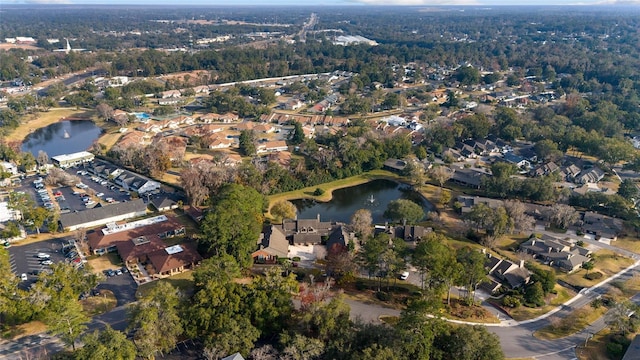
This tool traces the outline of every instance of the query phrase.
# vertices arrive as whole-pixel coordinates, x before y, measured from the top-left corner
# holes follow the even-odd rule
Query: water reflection
[[[433,206],[418,193],[412,190],[410,186],[387,180],[381,179],[353,187],[335,190],[331,201],[326,203],[317,202],[309,199],[301,199],[291,201],[297,206],[299,218],[315,218],[319,213],[323,221],[336,221],[348,223],[354,212],[361,208],[365,208],[371,211],[374,223],[382,223],[385,221],[383,214],[389,202],[399,199],[409,199],[421,205],[426,212],[433,210]],[[373,203],[371,200],[373,196]]]
[[[75,120],[73,121],[61,121],[39,129],[28,135],[21,147],[22,151],[30,152],[37,157],[39,151],[42,150],[46,152],[49,157],[83,151],[89,149],[95,140],[99,138],[102,130],[91,121],[87,120]]]

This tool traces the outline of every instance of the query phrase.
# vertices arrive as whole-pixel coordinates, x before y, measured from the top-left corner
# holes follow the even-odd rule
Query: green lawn
[[[589,272],[601,272],[604,276],[600,279],[591,280],[584,278],[587,272],[584,268],[570,274],[560,273],[557,278],[575,286],[582,287],[590,287],[600,282],[606,278],[610,277],[633,264],[633,260],[619,255],[609,250],[600,250],[594,253],[595,257],[595,268]]]
[[[523,306],[513,309],[505,309],[514,320],[520,321],[532,319],[547,313],[556,307],[561,305],[573,297],[576,294],[557,284],[554,289],[555,289],[557,293],[556,295],[549,295],[549,301],[547,305],[537,308],[531,308]]]
[[[193,279],[193,275],[191,271],[187,271],[167,278],[154,281],[140,285],[136,293],[136,297],[144,296],[149,293],[152,289],[156,287],[159,282],[167,282],[176,288],[185,293],[189,293],[193,292],[194,286]]]

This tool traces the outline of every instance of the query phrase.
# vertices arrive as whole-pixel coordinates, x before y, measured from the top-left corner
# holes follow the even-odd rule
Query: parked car
[[[46,260],[39,262],[43,265],[52,265],[53,263],[53,261],[49,260]]]
[[[62,192],[61,191],[57,191],[52,194],[55,196],[62,196]]]
[[[115,272],[116,275],[118,276],[123,274],[123,272],[119,269],[118,268]]]
[[[110,269],[109,268],[106,272],[106,275],[110,277],[116,276],[114,275],[116,274],[114,270]]]
[[[97,197],[101,197],[104,196],[104,193],[100,192],[96,194]]]
[[[87,201],[85,205],[87,206],[91,206],[96,204],[96,202],[92,200],[88,201]]]
[[[28,277],[26,273],[22,273],[21,276],[21,281],[27,281],[28,279]]]
[[[50,255],[45,253],[39,252],[41,253],[39,253],[34,256],[40,259],[49,259],[50,257]]]
[[[405,271],[399,276],[400,280],[407,280],[409,276],[410,273],[407,271]]]

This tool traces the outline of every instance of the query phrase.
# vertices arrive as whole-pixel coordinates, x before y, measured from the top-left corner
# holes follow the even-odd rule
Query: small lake
[[[96,139],[101,135],[102,129],[97,126],[90,120],[66,120],[55,123],[43,128],[38,129],[28,135],[22,144],[21,151],[30,152],[37,158],[38,152],[41,150],[45,151],[49,157],[88,150]]]
[[[302,219],[311,218],[315,218],[319,213],[322,221],[335,221],[349,223],[352,215],[359,209],[367,209],[371,211],[374,223],[384,223],[386,220],[383,215],[389,202],[399,199],[406,199],[411,200],[421,205],[426,213],[434,210],[433,205],[409,186],[389,180],[379,179],[363,184],[347,188],[340,189],[333,191],[333,197],[331,201],[325,203],[307,199],[300,199],[290,201],[298,208],[298,218]]]

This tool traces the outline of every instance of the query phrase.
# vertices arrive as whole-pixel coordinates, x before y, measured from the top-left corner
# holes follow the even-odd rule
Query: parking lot
[[[54,239],[26,245],[22,246],[13,246],[9,248],[11,269],[19,277],[23,274],[27,274],[27,281],[22,281],[21,286],[27,289],[37,278],[36,274],[50,268],[50,266],[43,264],[43,261],[49,260],[53,263],[64,261],[65,258],[62,252],[63,245],[67,243],[66,240],[58,239]],[[40,253],[48,255],[49,259],[40,259],[36,256]]]
[[[50,268],[50,266],[42,263],[47,260],[54,264],[65,261],[73,264],[80,257],[73,254],[74,249],[69,247],[65,248],[69,243],[68,238],[57,239],[49,240],[36,243],[19,246],[11,246],[9,249],[11,269],[20,279],[22,274],[26,274],[27,280],[20,283],[21,288],[26,289],[37,280],[38,274]],[[135,293],[138,287],[129,272],[119,275],[109,276],[105,275],[104,280],[95,288],[111,290],[115,295],[117,299],[117,306],[119,306],[135,301]],[[50,257],[41,259],[37,257],[40,253],[45,254]],[[114,265],[113,269],[121,269]]]

